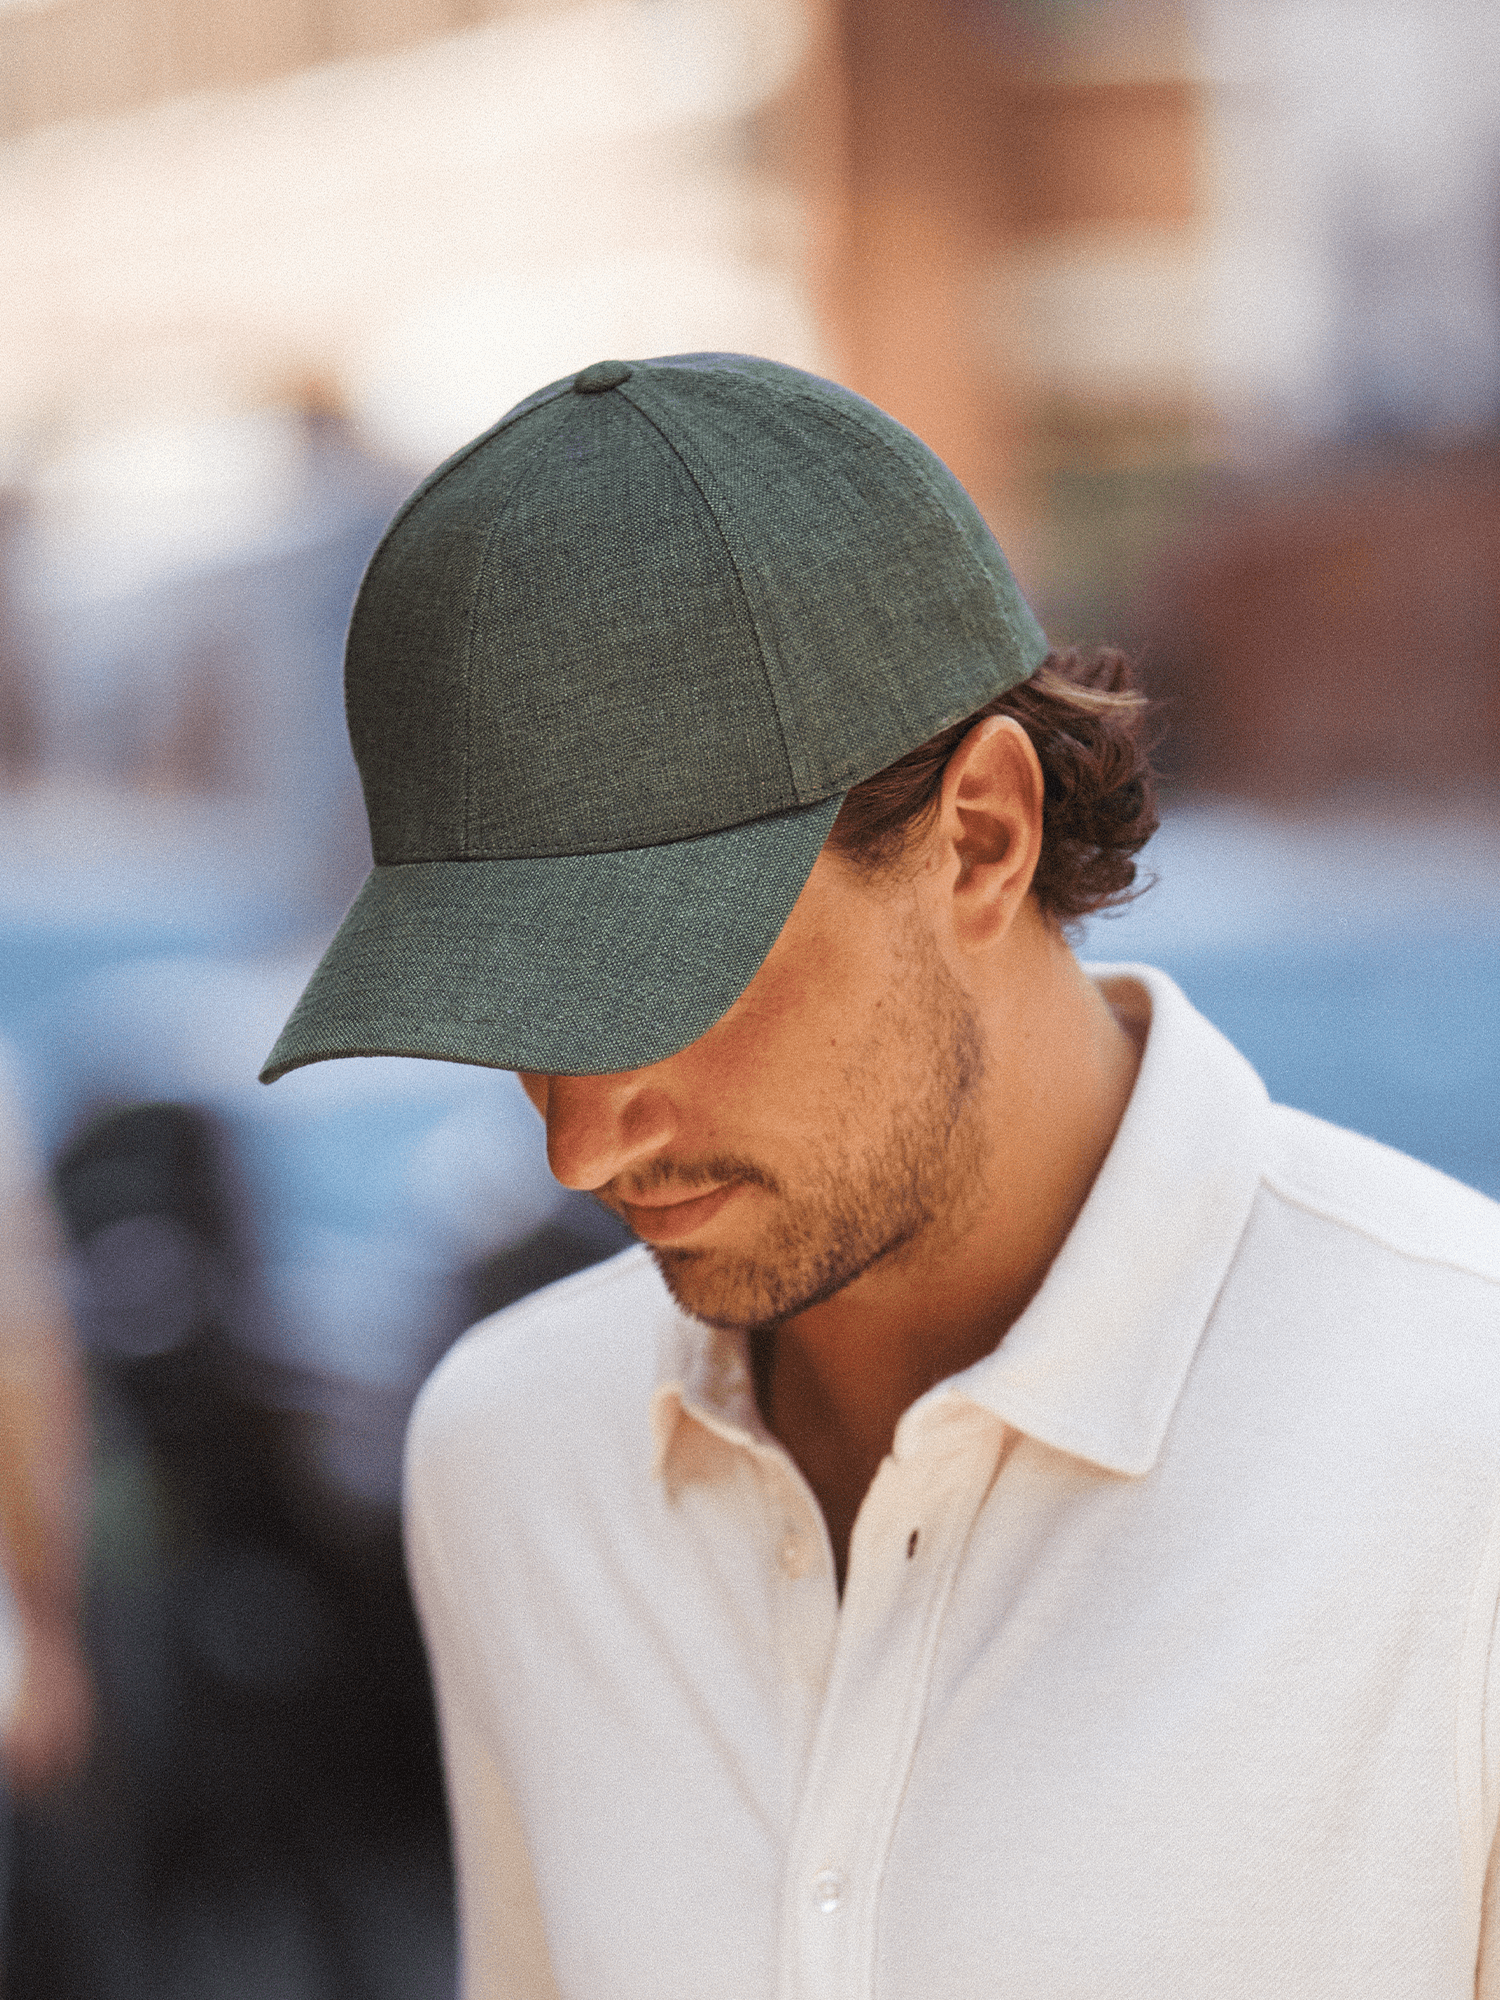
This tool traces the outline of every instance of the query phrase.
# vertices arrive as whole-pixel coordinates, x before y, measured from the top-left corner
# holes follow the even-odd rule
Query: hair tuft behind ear
[[[1159,824],[1147,735],[1148,707],[1124,652],[1105,648],[1051,654],[1033,676],[851,790],[830,833],[829,847],[857,866],[874,871],[892,867],[936,812],[948,758],[975,723],[990,716],[1009,716],[1023,727],[1037,751],[1045,781],[1043,839],[1032,891],[1043,910],[1066,929],[1088,915],[1123,906],[1150,886],[1152,877],[1138,882],[1137,856]]]

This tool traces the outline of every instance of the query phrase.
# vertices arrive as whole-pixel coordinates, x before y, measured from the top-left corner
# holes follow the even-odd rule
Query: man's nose
[[[669,1097],[647,1071],[634,1071],[600,1076],[547,1076],[540,1108],[546,1124],[548,1161],[553,1174],[564,1186],[587,1191],[600,1188],[631,1168],[642,1165],[668,1144],[676,1125]]]

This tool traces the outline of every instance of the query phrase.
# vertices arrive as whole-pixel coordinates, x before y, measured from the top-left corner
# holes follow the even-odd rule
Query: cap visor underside
[[[643,1067],[679,1051],[713,1025],[743,992],[778,936],[843,802],[835,798],[691,840],[621,852],[529,859],[428,861],[376,867],[364,884],[260,1074],[265,1083],[310,1062],[359,1055],[402,1055],[563,1074],[599,1074]]]

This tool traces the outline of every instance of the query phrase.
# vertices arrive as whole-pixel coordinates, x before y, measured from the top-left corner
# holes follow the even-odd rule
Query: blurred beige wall
[[[423,471],[539,383],[606,355],[737,347],[836,375],[910,423],[969,484],[1059,640],[1133,636],[1172,656],[1179,685],[1319,676],[1324,760],[1265,743],[1230,766],[1194,740],[1201,776],[1249,787],[1391,771],[1398,748],[1377,717],[1340,731],[1332,723],[1367,688],[1343,613],[1309,588],[1301,644],[1277,619],[1220,622],[1181,583],[1210,561],[1193,527],[1215,500],[1214,561],[1236,544],[1222,514],[1226,478],[1255,463],[1262,486],[1241,504],[1271,519],[1302,464],[1365,434],[1367,456],[1480,433],[1500,415],[1500,330],[1493,245],[1500,208],[1500,32],[1449,0],[867,0],[197,0],[0,0],[0,464],[59,548],[194,519],[209,424],[295,406],[347,411],[364,442],[408,473]],[[1458,689],[1486,655],[1488,544],[1477,528],[1473,570],[1434,649]],[[1370,577],[1414,570],[1415,529],[1365,564]],[[281,447],[244,435],[246,480]],[[1283,571],[1267,556],[1257,601],[1276,603]],[[1500,763],[1500,722],[1484,721],[1482,767]],[[1342,521],[1336,467],[1317,506]],[[1263,636],[1229,661],[1229,634],[1251,626]]]
[[[52,595],[228,556],[235,539],[270,533],[298,478],[295,438],[264,417],[289,406],[346,411],[363,443],[411,474],[422,472],[542,382],[605,355],[739,348],[836,375],[913,426],[969,484],[1044,610],[1072,562],[1091,577],[1139,532],[1131,502],[1072,542],[1057,533],[1056,468],[1083,458],[1180,457],[1197,420],[1178,304],[1199,229],[1199,97],[1177,0],[1054,8],[1024,0],[469,0],[358,7],[275,0],[0,0],[0,69],[10,79],[0,149],[0,484],[7,464],[36,530],[27,560]]]
[[[967,480],[1020,550],[1031,538],[1036,462],[1054,433],[1118,432],[1118,404],[1181,407],[1188,394],[1169,304],[1125,345],[1099,331],[1097,273],[1144,260],[1148,288],[1182,252],[1195,215],[1198,110],[1182,19],[1170,4],[1083,8],[1065,37],[1033,33],[1024,6],[958,7],[945,0],[423,0],[359,7],[288,0],[37,0],[0,9],[0,70],[9,80],[0,137],[0,249],[13,280],[0,307],[0,432],[14,440],[92,427],[139,402],[283,396],[309,380],[387,414],[414,461],[482,417],[476,349],[495,347],[497,397],[590,357],[590,338],[635,351],[728,343],[831,369],[911,423]],[[426,375],[429,442],[399,384]]]
[[[509,14],[547,7],[547,0],[257,0],[248,5],[229,0],[10,0],[0,11],[0,138],[63,119],[103,115],[193,91],[242,87],[343,57],[386,53]]]
[[[415,465],[430,463],[543,379],[598,358],[596,352],[739,344],[815,365],[821,357],[804,271],[805,248],[796,185],[757,155],[755,120],[798,72],[808,35],[798,0],[585,0],[585,4],[533,7],[382,55],[345,56],[260,83],[199,89],[109,113],[38,125],[0,146],[0,254],[10,278],[0,302],[0,435],[33,460],[79,436],[160,412],[296,398],[311,382],[367,417],[379,444]],[[89,0],[58,0],[56,7],[7,20],[38,31]],[[418,36],[415,9],[401,37]]]
[[[816,213],[825,218],[817,280],[825,325],[843,376],[921,433],[973,489],[1029,583],[1045,592],[1053,557],[1047,538],[1047,479],[1059,444],[1118,454],[1121,438],[1169,436],[1178,451],[1192,400],[1191,328],[1178,324],[1182,276],[1197,255],[1201,108],[1186,17],[1168,0],[1063,9],[1005,4],[959,6],[948,0],[829,0],[811,71],[819,143],[807,155]]]

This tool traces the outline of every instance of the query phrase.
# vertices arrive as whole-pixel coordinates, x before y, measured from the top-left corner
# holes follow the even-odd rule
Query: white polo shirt
[[[816,1500],[757,1412],[741,1346],[678,1312],[644,1251],[634,1250],[514,1306],[467,1335],[423,1391],[408,1447],[408,1549],[438,1689],[455,1833],[468,2000],[1219,2000],[1429,2000],[1500,1995],[1500,1907],[1483,1914],[1500,1787],[1500,1700],[1494,1640],[1500,1585],[1500,1208],[1404,1156],[1268,1102],[1256,1074],[1160,973],[1095,968],[1113,998],[1152,1012],[1145,1057],[1125,1119],[1083,1212],[1034,1300],[991,1355],[911,1406],[857,1518],[842,1605]]]

